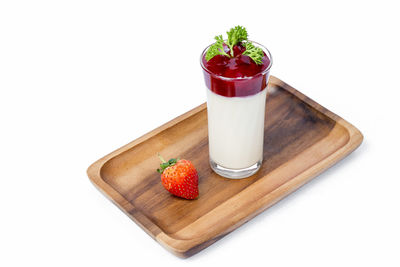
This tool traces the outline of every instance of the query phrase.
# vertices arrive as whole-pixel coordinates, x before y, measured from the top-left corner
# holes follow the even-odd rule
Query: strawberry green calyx
[[[179,158],[173,158],[167,161],[165,161],[165,160],[158,152],[157,154],[161,162],[160,167],[157,171],[158,172],[162,174],[165,169],[176,164],[179,160]]]

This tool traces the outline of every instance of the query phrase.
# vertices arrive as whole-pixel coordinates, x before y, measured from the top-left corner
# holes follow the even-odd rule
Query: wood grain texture
[[[264,140],[264,161],[260,170],[254,175],[246,179],[234,180],[221,177],[214,173],[209,166],[206,104],[201,105],[102,158],[89,167],[88,175],[92,182],[123,211],[163,246],[180,257],[188,257],[208,246],[235,229],[298,188],[305,183],[346,156],[360,145],[363,138],[361,133],[353,126],[275,77],[271,77],[268,90]],[[159,174],[155,171],[159,164],[157,152],[168,158],[177,156],[191,160],[198,170],[200,197],[196,200],[189,201],[172,196],[161,186]]]

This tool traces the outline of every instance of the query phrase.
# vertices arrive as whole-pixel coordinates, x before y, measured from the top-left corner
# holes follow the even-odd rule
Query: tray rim
[[[101,170],[104,164],[116,156],[124,152],[193,115],[205,109],[206,109],[206,102],[164,124],[134,140],[110,153],[91,164],[87,170],[87,175],[96,188],[108,198],[146,232],[168,250],[177,256],[185,258],[194,254],[218,240],[254,217],[303,185],[345,157],[356,149],[363,142],[363,135],[356,127],[303,94],[284,82],[274,76],[270,76],[269,83],[278,85],[304,102],[336,122],[332,132],[339,127],[343,127],[348,133],[349,137],[345,144],[329,155],[297,175],[268,194],[269,195],[278,195],[274,199],[270,200],[268,204],[252,212],[244,219],[239,221],[221,233],[217,234],[212,233],[204,236],[187,239],[183,239],[166,233],[155,224],[144,214],[138,210],[127,200],[112,187],[103,180],[101,176]],[[320,142],[328,138],[329,134],[318,142]]]

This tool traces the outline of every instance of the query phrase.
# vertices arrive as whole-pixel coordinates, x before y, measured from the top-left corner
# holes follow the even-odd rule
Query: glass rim
[[[268,57],[270,61],[269,64],[266,69],[252,76],[248,77],[234,77],[236,78],[222,76],[214,73],[209,70],[204,66],[203,61],[203,57],[211,45],[215,44],[213,43],[211,44],[206,47],[201,54],[200,58],[200,62],[202,69],[211,75],[212,75],[221,79],[226,80],[248,80],[252,79],[257,76],[266,74],[270,69],[272,65],[273,61],[272,56],[269,50],[264,46],[256,42],[249,40],[248,41],[256,45],[257,46],[262,48]]]

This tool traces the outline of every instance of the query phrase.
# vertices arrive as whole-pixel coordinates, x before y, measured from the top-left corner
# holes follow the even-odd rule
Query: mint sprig
[[[210,47],[207,51],[205,58],[208,61],[212,58],[217,55],[222,55],[229,56],[224,50],[223,43],[224,43],[222,35],[218,35],[220,36],[215,36],[215,38],[216,42],[212,45]]]
[[[227,32],[228,38],[226,45],[230,48],[230,51],[231,57],[233,57],[234,56],[233,51],[233,46],[239,43],[240,42],[246,41],[248,37],[247,31],[244,27],[240,26],[236,26],[236,27],[229,29],[231,30]]]
[[[250,57],[255,63],[259,65],[262,64],[262,60],[264,56],[264,52],[263,51],[260,47],[256,47],[250,42],[246,42],[244,45],[246,49],[243,53],[243,55],[246,55]]]
[[[234,57],[233,47],[241,42],[246,49],[242,54],[248,56],[258,65],[262,64],[262,60],[264,56],[263,50],[261,48],[254,46],[255,45],[248,40],[248,34],[246,28],[241,26],[237,26],[232,28],[227,32],[228,38],[225,44],[230,48],[230,52],[228,55],[224,50],[224,41],[222,35],[216,36],[215,38],[216,42],[210,46],[206,53],[205,58],[208,61],[215,56],[220,55],[226,56],[231,58]]]

